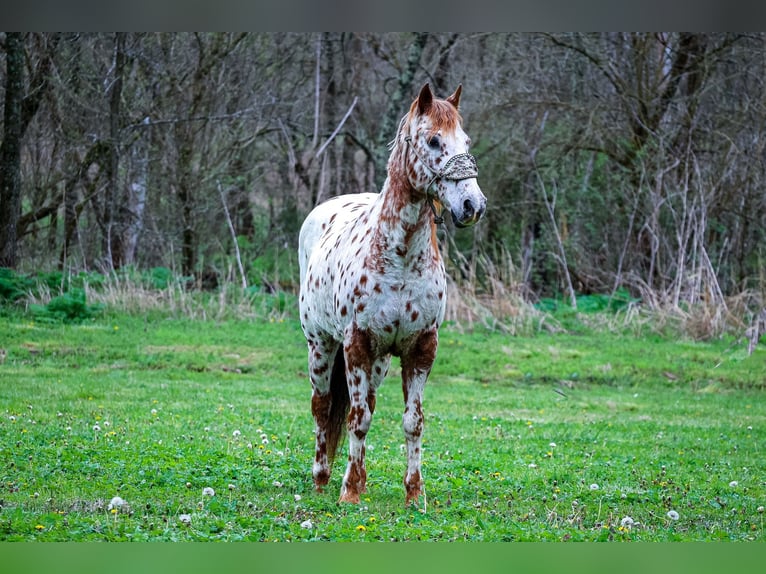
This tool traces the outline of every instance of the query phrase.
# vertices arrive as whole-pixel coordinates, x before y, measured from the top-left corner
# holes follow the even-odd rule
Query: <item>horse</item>
[[[299,304],[302,329],[307,342],[309,375],[312,388],[311,409],[315,424],[315,453],[312,470],[315,489],[320,493],[328,483],[335,453],[345,434],[348,438],[348,461],[338,502],[359,503],[361,493],[366,492],[365,441],[375,408],[376,392],[387,373],[392,355],[400,358],[404,404],[402,426],[406,440],[405,505],[417,505],[424,491],[421,475],[421,446],[424,423],[422,394],[436,356],[439,330],[445,314],[447,277],[437,241],[436,224],[443,221],[443,213],[448,210],[456,227],[468,227],[480,221],[488,203],[478,184],[478,169],[458,110],[462,84],[447,99],[437,99],[426,82],[400,122],[387,165],[387,177],[380,193],[357,193],[337,196],[315,207],[302,224],[299,236],[300,291]]]

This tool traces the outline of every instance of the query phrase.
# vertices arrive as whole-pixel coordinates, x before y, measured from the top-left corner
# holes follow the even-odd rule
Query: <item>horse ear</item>
[[[432,104],[433,100],[433,95],[430,88],[430,86],[427,82],[422,88],[418,96],[417,102],[418,106],[418,112],[422,115],[428,112]]]
[[[462,84],[459,84],[454,93],[445,99],[450,103],[457,109],[459,109],[459,103],[462,90]]]

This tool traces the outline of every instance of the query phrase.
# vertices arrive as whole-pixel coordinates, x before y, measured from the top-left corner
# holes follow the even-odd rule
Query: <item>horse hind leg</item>
[[[311,408],[315,423],[315,455],[312,471],[313,478],[316,490],[321,492],[329,481],[333,459],[343,436],[345,419],[348,411],[348,397],[342,348],[338,345],[326,348],[319,345],[312,345],[309,350],[309,365],[312,388]],[[331,365],[329,357],[334,357]]]

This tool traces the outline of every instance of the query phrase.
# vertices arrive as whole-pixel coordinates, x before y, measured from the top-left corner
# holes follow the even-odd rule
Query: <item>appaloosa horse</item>
[[[388,175],[381,192],[338,196],[316,207],[302,225],[299,244],[301,325],[308,343],[309,374],[313,389],[311,405],[316,427],[316,448],[312,475],[318,492],[328,483],[334,455],[346,424],[349,438],[349,456],[339,501],[357,503],[366,488],[365,441],[375,407],[376,391],[386,375],[392,355],[400,357],[405,408],[402,422],[407,448],[406,493],[405,504],[417,502],[424,489],[421,476],[421,440],[424,419],[421,404],[424,387],[437,352],[438,330],[445,313],[446,274],[437,243],[435,222],[441,222],[440,212],[448,208],[457,227],[473,226],[485,212],[486,200],[476,180],[478,173],[474,158],[468,152],[470,140],[462,128],[458,108],[462,86],[445,100],[435,99],[427,83],[401,122],[388,161]]]

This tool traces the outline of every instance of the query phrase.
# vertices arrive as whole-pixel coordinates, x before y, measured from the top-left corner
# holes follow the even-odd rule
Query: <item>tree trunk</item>
[[[16,268],[18,263],[17,226],[21,210],[20,151],[23,134],[22,107],[24,87],[24,47],[21,33],[6,33],[6,72],[3,139],[0,145],[0,267]]]
[[[120,205],[119,179],[121,112],[121,105],[124,69],[126,60],[125,47],[125,33],[117,33],[115,38],[114,75],[110,80],[111,84],[109,91],[109,129],[108,160],[106,166],[107,185],[106,186],[103,217],[104,234],[102,238],[104,253],[108,269],[118,269],[125,263],[125,256],[122,241],[122,230],[125,224],[121,220],[124,216],[124,211]]]

